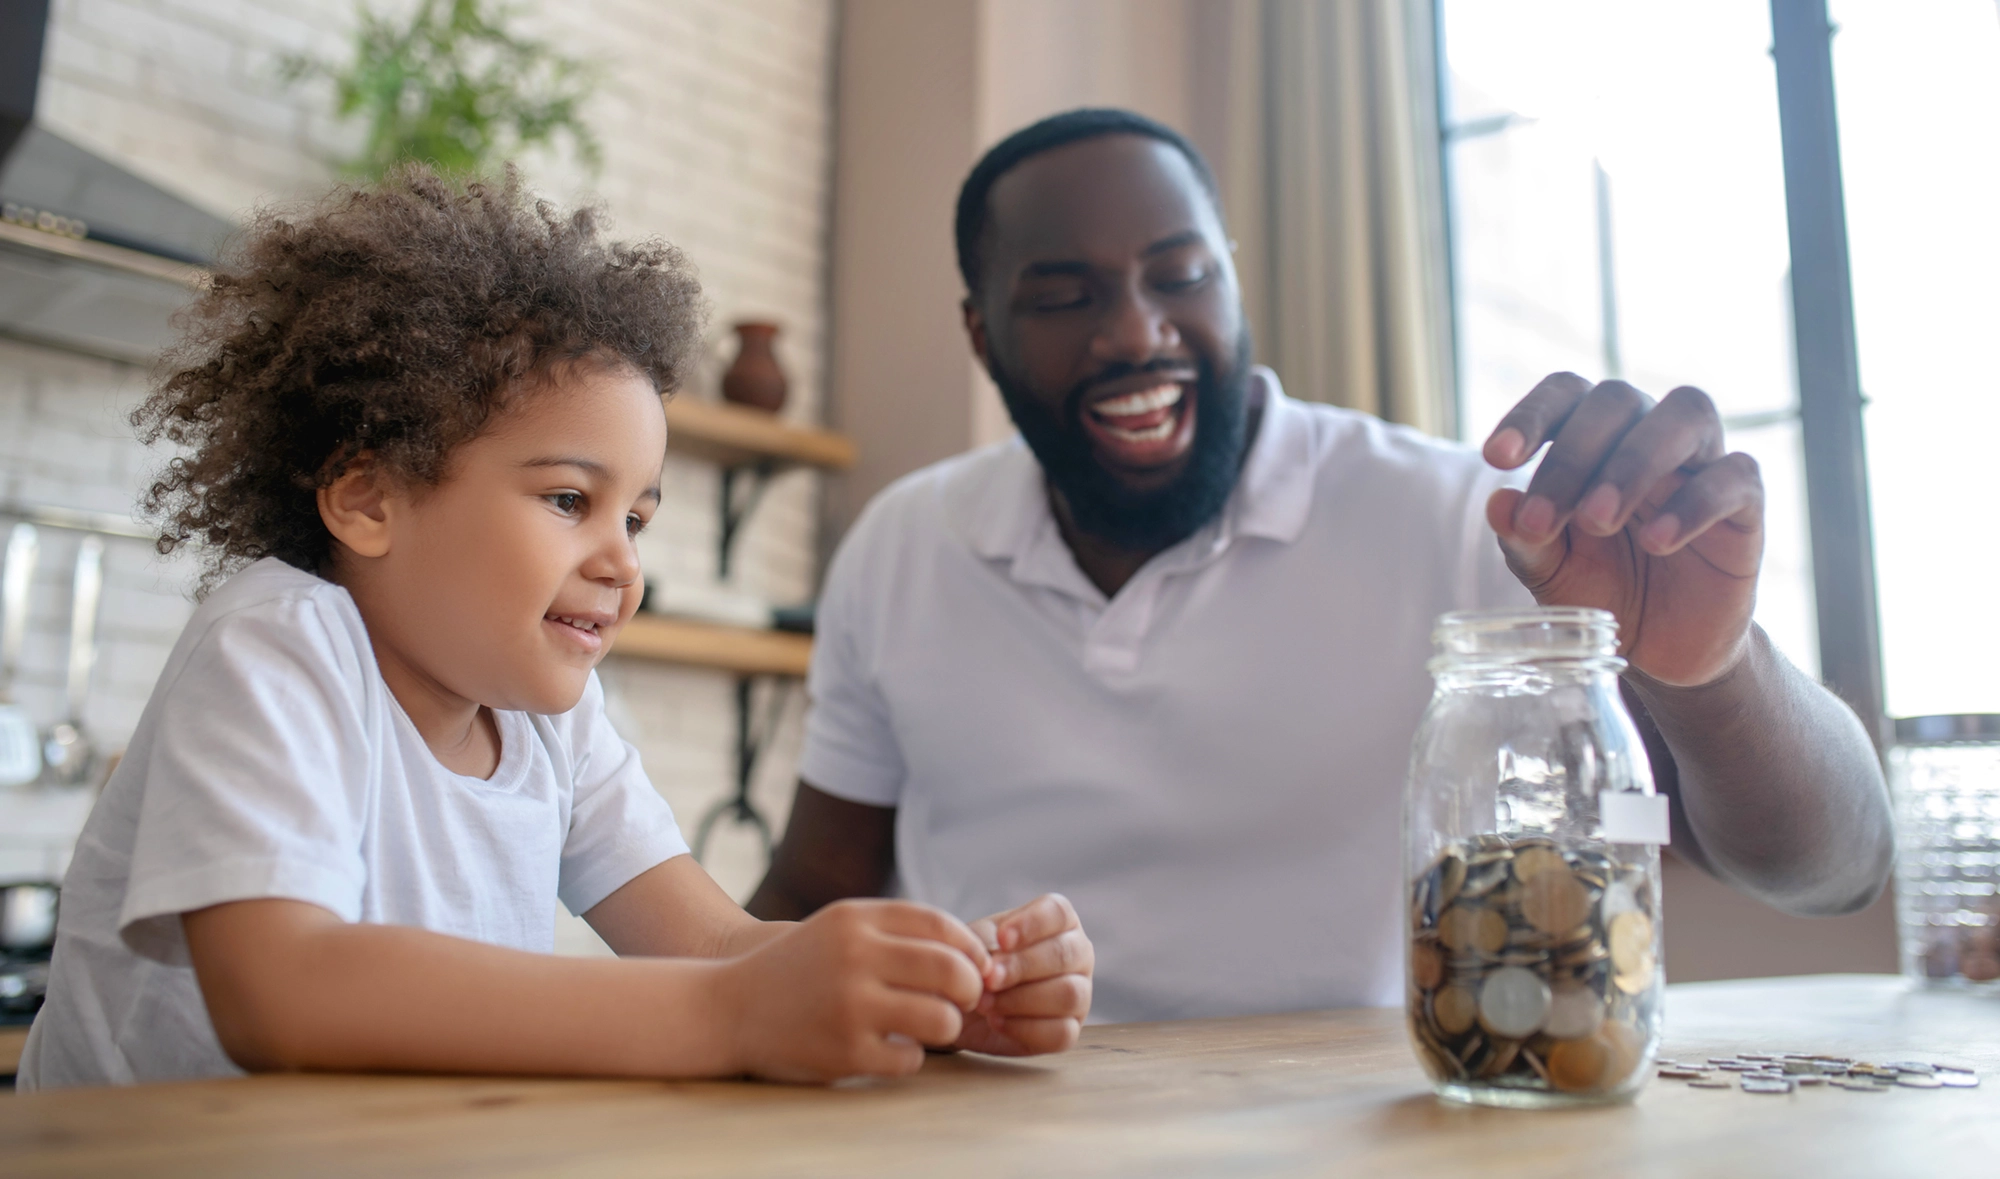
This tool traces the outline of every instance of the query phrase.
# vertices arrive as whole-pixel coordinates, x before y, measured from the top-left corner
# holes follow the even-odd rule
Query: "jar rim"
[[[1534,625],[1553,625],[1606,626],[1616,628],[1616,618],[1611,612],[1600,608],[1557,606],[1530,606],[1457,610],[1440,614],[1435,629],[1442,631],[1449,627],[1458,630],[1495,631]]]

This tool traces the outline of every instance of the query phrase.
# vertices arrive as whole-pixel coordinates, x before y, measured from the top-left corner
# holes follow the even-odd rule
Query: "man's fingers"
[[[1088,1014],[1093,992],[1092,980],[1085,974],[1069,973],[1024,984],[993,994],[983,1001],[982,1008],[989,1016],[996,1013],[1010,1021],[1017,1018],[1082,1018]]]
[[[994,922],[998,950],[1012,950],[1035,943],[1080,926],[1080,921],[1067,898],[1057,893],[1047,893],[1011,911],[990,918]]]
[[[1575,522],[1586,531],[1605,537],[1620,531],[1661,480],[1679,468],[1699,468],[1718,460],[1723,452],[1723,433],[1720,417],[1711,399],[1699,389],[1684,386],[1676,389],[1629,429],[1589,482],[1590,486],[1576,504]]]
[[[986,985],[996,992],[1023,984],[1067,974],[1089,975],[1094,969],[1094,947],[1080,928],[1074,928],[1029,945],[1020,950],[996,956],[993,966],[986,972]]]
[[[1590,482],[1623,437],[1645,416],[1652,403],[1643,393],[1621,381],[1606,381],[1591,390],[1562,424],[1534,475],[1514,517],[1514,530],[1530,540],[1546,540],[1564,527]]]
[[[1546,377],[1502,419],[1483,447],[1484,458],[1494,466],[1510,470],[1521,466],[1550,438],[1555,436],[1576,406],[1591,389],[1591,383],[1574,373],[1560,372]]]
[[[1738,452],[1727,455],[1687,479],[1635,536],[1642,549],[1656,556],[1668,556],[1722,522],[1747,532],[1759,530],[1762,524],[1763,489],[1757,462],[1748,455]]]

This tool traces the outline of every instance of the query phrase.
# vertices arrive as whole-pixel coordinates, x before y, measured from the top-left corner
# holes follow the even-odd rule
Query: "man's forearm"
[[[1873,745],[1852,710],[1779,656],[1761,630],[1753,627],[1746,657],[1720,680],[1695,688],[1676,688],[1629,671],[1625,679],[1629,699],[1636,700],[1661,787],[1674,796],[1675,848],[1683,857],[1778,908],[1806,915],[1849,912],[1870,903],[1887,881],[1893,856],[1893,832],[1887,792]]]

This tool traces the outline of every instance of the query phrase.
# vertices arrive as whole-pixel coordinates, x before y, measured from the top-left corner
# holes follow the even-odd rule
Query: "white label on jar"
[[[1641,794],[1635,791],[1603,791],[1599,797],[1600,813],[1604,840],[1614,843],[1665,845],[1670,842],[1669,800],[1664,794]]]

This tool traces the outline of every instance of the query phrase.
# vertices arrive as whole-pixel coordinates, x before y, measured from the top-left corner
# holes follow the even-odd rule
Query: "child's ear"
[[[378,558],[387,554],[390,546],[390,495],[384,474],[374,462],[372,452],[363,452],[355,457],[332,483],[317,490],[317,505],[322,521],[337,542],[361,558]]]

